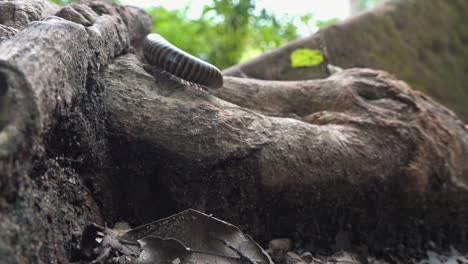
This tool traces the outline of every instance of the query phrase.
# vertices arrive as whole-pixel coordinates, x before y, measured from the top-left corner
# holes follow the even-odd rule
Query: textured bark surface
[[[63,8],[53,16],[14,29],[11,38],[0,43],[0,262],[66,262],[80,260],[79,239],[84,226],[89,220],[102,225],[125,221],[133,225],[146,223],[190,207],[209,213],[238,225],[260,242],[279,237],[294,237],[295,242],[314,252],[330,252],[342,249],[355,250],[368,248],[370,252],[415,254],[429,244],[444,248],[449,246],[466,247],[468,215],[466,208],[468,200],[468,129],[453,113],[385,72],[366,69],[350,69],[322,80],[286,82],[251,80],[226,76],[223,88],[208,92],[184,85],[168,74],[146,64],[132,49],[150,29],[151,21],[147,14],[138,9],[116,5],[106,1],[83,1]]]
[[[30,22],[34,21],[39,20],[58,11],[58,6],[50,2],[39,0],[29,0],[25,1],[17,0],[5,0],[0,2],[0,42],[10,38],[15,35],[18,31]]]
[[[134,8],[127,8],[103,1],[85,1],[59,11],[58,15],[72,20],[51,16],[41,21],[26,22],[42,18],[48,5],[47,1],[26,1],[22,2],[6,2],[19,5],[18,10],[23,6],[29,7],[24,13],[37,15],[23,16],[30,20],[7,20],[4,25],[13,25],[18,28],[18,33],[10,39],[0,43],[0,194],[0,254],[2,263],[51,261],[68,262],[77,249],[78,235],[88,219],[100,223],[101,216],[95,201],[90,194],[101,191],[93,188],[93,184],[106,180],[101,173],[105,162],[102,153],[106,151],[104,133],[105,113],[99,102],[99,84],[97,78],[99,70],[115,57],[128,51],[131,41],[136,41],[149,31],[151,19],[147,14]],[[81,14],[81,20],[76,20],[74,14]]]
[[[27,25],[30,22],[39,20],[45,17],[53,14],[58,11],[59,7],[51,2],[39,0],[5,0],[0,2],[0,24],[7,27],[11,27],[16,29],[20,29]]]
[[[468,167],[465,160],[468,155],[468,141],[466,128],[451,112],[384,72],[361,69],[348,70],[324,80],[289,82],[259,81],[226,77],[224,87],[209,94],[182,87],[162,76],[156,84],[134,55],[122,56],[107,68],[103,77],[104,99],[109,112],[109,127],[113,132],[114,152],[119,164],[126,163],[124,175],[133,175],[122,182],[121,200],[133,204],[122,214],[137,215],[146,221],[189,207],[208,212],[241,226],[262,241],[293,234],[307,242],[313,241],[326,248],[336,242],[334,236],[345,229],[355,245],[368,245],[374,250],[390,246],[394,249],[400,244],[418,248],[429,240],[438,240],[439,246],[448,243],[464,243],[467,215],[463,204],[467,201]],[[431,233],[429,226],[437,227],[437,232]]]
[[[443,1],[411,0],[389,0],[379,7],[363,14],[325,28],[313,35],[287,44],[280,48],[247,62],[225,70],[223,74],[270,80],[300,80],[327,77],[328,73],[326,65],[310,68],[291,68],[290,53],[299,48],[321,49],[326,58],[325,62],[344,68],[362,67],[386,70],[407,82],[415,89],[423,91],[456,112],[464,121],[468,121],[468,77],[466,73],[468,69],[468,28],[464,25],[468,24],[468,2],[464,0]]]
[[[11,27],[5,26],[0,24],[0,42],[10,38],[16,34],[17,30]]]

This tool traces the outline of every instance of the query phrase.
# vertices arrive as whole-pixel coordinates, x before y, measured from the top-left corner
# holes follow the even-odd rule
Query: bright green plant
[[[319,65],[324,61],[324,58],[320,50],[312,49],[295,49],[291,54],[291,65],[293,68],[302,67],[311,67]]]

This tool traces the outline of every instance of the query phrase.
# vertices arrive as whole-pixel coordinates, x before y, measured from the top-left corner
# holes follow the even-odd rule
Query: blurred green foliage
[[[360,10],[366,10],[371,8],[384,1],[382,0],[359,0],[359,2],[358,2]]]
[[[154,17],[153,30],[163,36],[169,41],[180,48],[215,65],[221,69],[237,63],[242,59],[248,59],[265,51],[279,46],[298,37],[298,29],[293,18],[284,17],[280,19],[264,10],[256,11],[254,0],[213,0],[211,4],[204,7],[203,12],[199,18],[193,19],[189,18],[187,14],[188,8],[181,10],[167,10],[161,7],[152,8],[147,11]]]
[[[264,9],[258,10],[255,5],[255,0],[213,0],[210,4],[204,7],[202,13],[197,19],[189,16],[189,6],[180,10],[168,10],[160,6],[147,9],[148,13],[153,17],[153,31],[161,35],[176,46],[196,56],[213,64],[222,69],[261,54],[299,37],[298,25],[310,29],[308,33],[312,33],[318,28],[334,23],[338,19],[332,19],[324,21],[314,21],[312,13],[298,18],[284,16],[280,17],[274,15]],[[74,1],[73,0],[49,0],[62,6]]]
[[[317,21],[316,24],[317,28],[321,28],[331,24],[335,23],[339,21],[339,19],[335,18],[329,18],[331,19],[321,20]]]
[[[49,0],[49,1],[59,5],[63,5],[67,4],[71,2],[73,2],[73,0]]]

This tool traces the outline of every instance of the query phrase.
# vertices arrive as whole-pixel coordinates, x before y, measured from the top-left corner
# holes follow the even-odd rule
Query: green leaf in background
[[[324,59],[322,54],[320,50],[312,49],[295,49],[291,54],[291,65],[293,68],[302,67],[311,67],[319,65],[323,62]]]
[[[255,0],[213,0],[203,8],[203,13],[198,17],[189,16],[188,8],[180,10],[168,10],[160,6],[150,8],[146,11],[153,17],[153,32],[157,32],[177,47],[222,69],[238,63],[242,60],[246,60],[259,55],[266,51],[280,46],[298,37],[299,33],[293,17],[278,17],[264,9],[255,10]]]
[[[265,9],[257,7],[255,0],[212,0],[207,2],[199,16],[190,15],[191,1],[186,1],[186,7],[178,10],[170,10],[158,5],[158,1],[154,1],[154,5],[146,10],[153,18],[153,31],[160,34],[174,45],[222,69],[257,56],[267,51],[278,47],[299,37],[301,29],[308,34],[313,34],[319,28],[337,21],[336,19],[317,20],[314,14],[310,13],[297,17],[285,15],[279,16]],[[291,57],[292,67],[311,67],[319,64],[324,60],[319,51],[298,53],[298,57]],[[370,6],[383,0],[358,0],[361,6]],[[62,5],[68,4],[76,0],[49,0],[55,3]],[[124,4],[127,0],[120,0]],[[119,0],[111,0],[118,3]]]
[[[329,18],[331,19],[320,20],[316,21],[316,26],[320,29],[324,27],[335,23],[339,21],[339,19],[337,18]]]

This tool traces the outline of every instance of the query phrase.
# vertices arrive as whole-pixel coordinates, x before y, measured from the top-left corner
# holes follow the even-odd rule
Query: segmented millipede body
[[[142,47],[143,49],[143,54],[150,64],[158,66],[164,70],[180,78],[193,83],[213,88],[218,88],[222,86],[223,82],[223,76],[219,69],[212,65],[178,48],[169,42],[160,35],[154,33],[148,35],[143,41]]]

